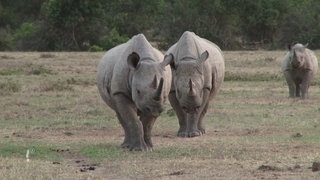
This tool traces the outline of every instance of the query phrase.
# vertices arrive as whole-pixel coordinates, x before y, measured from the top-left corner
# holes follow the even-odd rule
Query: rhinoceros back
[[[155,61],[162,61],[163,57],[162,53],[158,50],[152,47],[143,34],[138,34],[125,43],[117,46],[107,51],[103,58],[98,67],[97,80],[97,84],[99,92],[102,98],[110,107],[114,109],[114,103],[112,100],[112,96],[117,93],[122,93],[131,98],[131,92],[130,71],[129,67],[127,63],[127,57],[133,52],[139,54],[141,60],[146,59],[151,59]]]
[[[111,81],[113,77],[113,72],[115,65],[119,60],[120,62],[121,57],[119,57],[119,54],[123,54],[128,45],[129,44],[126,43],[119,45],[111,49],[106,52],[98,66],[97,79],[97,85],[100,95],[106,104],[107,104],[112,108],[114,108],[113,105],[111,98]]]
[[[175,56],[175,61],[179,62],[180,61],[187,57],[198,59],[203,52],[207,50],[209,54],[209,57],[204,66],[205,67],[204,72],[205,70],[206,77],[211,76],[215,79],[211,82],[209,82],[209,77],[206,83],[212,83],[213,88],[211,93],[210,98],[213,98],[219,89],[223,81],[224,77],[225,67],[224,62],[224,58],[221,49],[215,44],[205,39],[198,36],[194,32],[185,31],[177,43],[170,47],[167,54],[171,53]]]

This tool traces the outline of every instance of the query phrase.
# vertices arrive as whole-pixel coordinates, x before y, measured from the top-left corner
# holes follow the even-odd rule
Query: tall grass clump
[[[45,82],[40,85],[39,89],[41,92],[56,91],[72,91],[74,90],[73,87],[66,82],[64,81],[57,81],[55,82],[51,81],[47,81],[49,82]]]
[[[12,81],[13,80],[7,80],[3,82],[0,82],[0,95],[4,95],[13,93],[21,91],[22,87],[22,85],[20,83]]]
[[[278,73],[273,74],[271,73],[263,73],[259,72],[251,74],[249,73],[241,72],[233,73],[235,72],[226,71],[224,81],[280,81],[284,79],[282,75]]]

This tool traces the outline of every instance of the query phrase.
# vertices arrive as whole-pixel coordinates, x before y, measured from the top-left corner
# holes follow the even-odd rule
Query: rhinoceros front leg
[[[192,137],[201,136],[201,131],[198,129],[199,115],[198,113],[188,113],[187,116],[187,135],[188,137]]]
[[[179,129],[177,135],[177,136],[182,137],[186,137],[187,135],[187,123],[186,114],[182,109],[176,97],[176,95],[174,91],[169,93],[169,100],[171,105],[176,113],[179,121]]]
[[[123,120],[118,111],[116,111],[117,117],[118,118],[120,123],[124,130],[125,136],[125,138],[122,144],[121,145],[122,148],[130,148],[130,130],[127,123]]]
[[[198,123],[198,131],[199,129],[201,133],[204,134],[205,134],[205,127],[203,121],[203,119],[205,116],[206,115],[209,104],[209,103],[208,101],[201,112]]]
[[[152,152],[153,146],[151,138],[151,132],[156,119],[155,117],[148,115],[142,114],[140,117],[140,119],[143,125],[144,135],[144,139],[148,147],[148,150],[151,150]]]
[[[203,94],[203,99],[204,103],[202,104],[205,104],[201,107],[200,112],[200,114],[198,122],[198,131],[199,129],[202,134],[205,134],[205,127],[203,122],[203,118],[204,118],[207,112],[207,110],[209,106],[209,100],[210,102],[209,98],[210,92],[211,91],[205,90]],[[213,90],[214,92],[214,89]]]
[[[308,71],[302,81],[301,86],[301,95],[302,99],[307,99],[309,95],[309,93],[308,92],[312,77],[312,75],[311,71]]]
[[[292,78],[290,73],[287,71],[285,71],[284,74],[286,80],[288,85],[289,91],[289,98],[294,98],[296,94],[296,88],[295,83]]]
[[[300,83],[299,82],[295,82],[295,97],[300,97],[301,95],[300,94],[301,88],[300,87]]]
[[[114,98],[114,103],[115,101],[117,111],[123,124],[124,124],[123,127],[125,127],[125,134],[127,134],[127,139],[124,140],[125,146],[129,141],[128,146],[130,150],[139,151],[144,151],[148,149],[143,136],[143,128],[142,124],[137,115],[137,112],[135,104],[126,96],[122,94],[116,94]]]

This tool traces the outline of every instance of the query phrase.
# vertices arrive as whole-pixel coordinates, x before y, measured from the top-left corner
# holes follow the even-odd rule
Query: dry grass
[[[129,152],[119,148],[123,138],[123,132],[114,114],[102,101],[98,94],[95,82],[96,68],[103,53],[34,53],[0,52],[0,176],[6,179],[320,179],[320,172],[312,172],[312,163],[320,160],[320,122],[319,118],[320,106],[320,74],[316,77],[310,89],[310,99],[306,101],[295,99],[288,99],[288,90],[280,71],[281,60],[285,53],[284,51],[226,51],[225,55],[226,63],[226,79],[220,92],[212,104],[205,119],[207,133],[203,136],[189,139],[176,137],[178,126],[177,118],[170,113],[170,105],[156,122],[153,132],[153,140],[156,149],[152,152]],[[26,162],[25,153],[30,150],[30,162]],[[320,58],[320,51],[315,52]]]

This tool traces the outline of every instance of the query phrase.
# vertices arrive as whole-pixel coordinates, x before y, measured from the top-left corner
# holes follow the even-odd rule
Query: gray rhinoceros
[[[174,58],[170,64],[171,65],[173,80],[169,96],[169,100],[178,117],[180,127],[177,135],[181,137],[192,137],[199,136],[205,133],[205,128],[203,123],[203,119],[208,109],[209,101],[213,99],[217,93],[224,79],[225,68],[223,55],[219,47],[213,43],[194,34],[196,33],[185,31],[177,43],[170,47],[166,54],[174,56],[167,56]]]
[[[107,51],[98,67],[97,78],[97,84],[100,95],[107,105],[111,107],[115,112],[124,130],[125,136],[124,141],[121,146],[136,151],[152,150],[153,145],[151,139],[151,131],[156,119],[164,109],[164,103],[168,97],[171,84],[171,73],[170,66],[166,66],[170,63],[170,56],[164,59],[163,54],[158,50],[152,47],[143,34],[138,34],[125,43],[117,46]]]
[[[284,75],[288,85],[289,89],[289,97],[292,98],[296,97],[300,97],[304,99],[308,98],[308,91],[311,81],[315,75],[318,69],[318,65],[317,58],[311,50],[307,49],[307,45],[303,45],[298,43],[293,44],[288,46],[289,52],[288,51],[283,60],[281,69]]]

